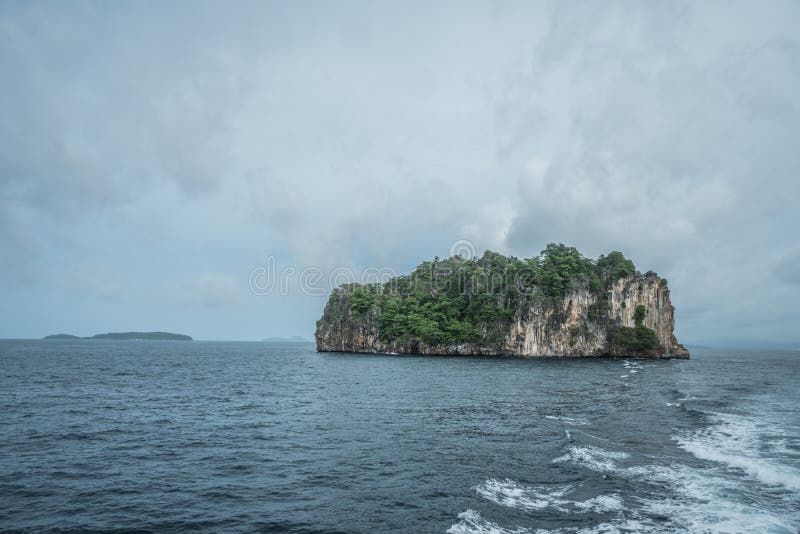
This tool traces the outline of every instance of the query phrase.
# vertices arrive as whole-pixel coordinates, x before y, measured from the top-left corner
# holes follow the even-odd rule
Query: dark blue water
[[[696,351],[691,361],[601,360],[381,356],[316,353],[312,344],[67,341],[0,341],[0,530],[63,531],[138,529],[145,531],[388,532],[654,531],[796,532],[800,525],[800,353]]]

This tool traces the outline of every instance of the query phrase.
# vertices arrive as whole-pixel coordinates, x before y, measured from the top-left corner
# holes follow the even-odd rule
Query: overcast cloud
[[[326,276],[335,268],[387,267],[403,273],[424,259],[447,255],[455,240],[468,239],[478,248],[530,257],[555,240],[574,245],[590,256],[622,249],[643,271],[654,270],[669,279],[681,341],[713,343],[728,339],[799,340],[800,312],[800,5],[796,2],[715,2],[283,3],[2,2],[0,18],[0,337],[38,337],[58,331],[83,335],[120,330],[169,330],[204,339],[241,339],[312,334],[326,297],[304,295],[294,279],[287,290],[259,296],[247,287],[253,271],[274,258],[278,269],[316,267]]]

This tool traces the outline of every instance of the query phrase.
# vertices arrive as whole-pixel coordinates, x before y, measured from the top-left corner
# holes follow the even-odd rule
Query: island
[[[120,333],[110,333],[98,334],[88,337],[82,337],[66,334],[57,334],[45,336],[43,339],[51,340],[58,339],[100,339],[123,340],[159,340],[182,341],[191,341],[194,339],[187,335],[164,332],[122,332]]]
[[[342,285],[331,292],[315,333],[317,350],[321,352],[357,352],[435,355],[501,355],[565,357],[606,357],[689,358],[689,352],[674,336],[674,313],[667,281],[651,271],[642,274],[621,252],[614,251],[595,260],[584,257],[575,247],[551,243],[536,258],[520,259],[488,251],[479,258],[453,257],[424,262],[408,275],[395,277],[382,283]]]

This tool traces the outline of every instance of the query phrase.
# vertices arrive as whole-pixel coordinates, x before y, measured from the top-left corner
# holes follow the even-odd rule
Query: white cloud
[[[22,335],[32,327],[14,307],[49,308],[53,323],[27,335],[44,335],[75,315],[74,306],[55,302],[49,291],[63,274],[91,264],[93,292],[112,295],[117,283],[127,304],[102,308],[109,329],[126,330],[134,312],[168,324],[176,311],[158,305],[169,287],[185,310],[228,306],[227,321],[206,321],[219,337],[247,337],[242,325],[253,324],[251,301],[242,294],[249,272],[271,254],[296,267],[387,266],[400,272],[429,257],[446,255],[454,240],[467,237],[479,247],[528,256],[553,240],[574,244],[591,256],[618,249],[670,279],[680,326],[695,336],[728,332],[733,319],[718,309],[733,308],[767,336],[784,317],[799,318],[788,304],[777,304],[765,288],[745,307],[734,296],[796,247],[800,115],[797,28],[800,22],[797,3],[712,3],[492,4],[439,3],[422,11],[409,4],[316,6],[314,14],[293,4],[238,3],[232,7],[177,3],[145,11],[134,5],[13,4],[0,8],[0,67],[7,75],[0,93],[0,248],[0,285],[13,295],[0,311],[11,318],[0,335]],[[265,321],[293,317],[296,331],[308,332],[320,303],[257,301]],[[794,278],[770,278],[777,292]],[[83,330],[95,331],[87,312]]]
[[[462,226],[461,235],[472,243],[479,256],[484,249],[502,253],[508,253],[507,239],[509,230],[517,214],[509,200],[506,200],[482,206],[478,210],[475,221]]]
[[[193,276],[182,281],[176,290],[166,289],[166,294],[171,295],[171,299],[180,305],[207,308],[218,308],[232,306],[240,304],[244,301],[244,295],[239,285],[235,279],[225,274],[217,273],[206,273],[199,275]]]

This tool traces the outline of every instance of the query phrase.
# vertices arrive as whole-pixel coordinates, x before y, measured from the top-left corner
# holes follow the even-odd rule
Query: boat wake
[[[557,485],[523,485],[512,480],[491,478],[474,488],[478,496],[496,505],[524,513],[534,521],[546,511],[575,519],[588,512],[603,513],[603,522],[587,527],[567,527],[554,530],[530,529],[519,526],[507,528],[486,519],[478,511],[469,510],[459,515],[459,521],[450,527],[450,533],[494,533],[549,532],[564,533],[587,532],[661,532],[684,531],[720,532],[797,532],[800,521],[797,493],[800,488],[800,475],[797,437],[780,428],[776,422],[745,416],[709,412],[710,426],[673,437],[680,449],[691,454],[696,460],[658,462],[659,458],[649,458],[649,463],[637,464],[628,452],[589,445],[570,445],[564,454],[551,460],[555,464],[567,464],[614,479],[618,479],[636,488],[636,496],[621,498],[618,493],[603,493],[581,500],[570,498],[581,484]]]
[[[606,512],[620,510],[624,507],[618,494],[602,495],[587,500],[579,501],[572,500],[566,497],[574,492],[575,488],[570,485],[562,485],[553,487],[539,486],[526,486],[509,479],[489,479],[474,489],[478,495],[494,503],[512,508],[524,510],[541,510],[547,508],[551,508],[564,513]]]
[[[712,412],[709,416],[715,424],[708,428],[683,436],[676,436],[675,439],[681,447],[698,458],[722,464],[741,471],[765,485],[777,486],[794,491],[800,490],[800,468],[789,464],[779,458],[786,458],[788,436],[778,430],[774,422],[743,416]],[[796,457],[794,464],[799,464]]]

